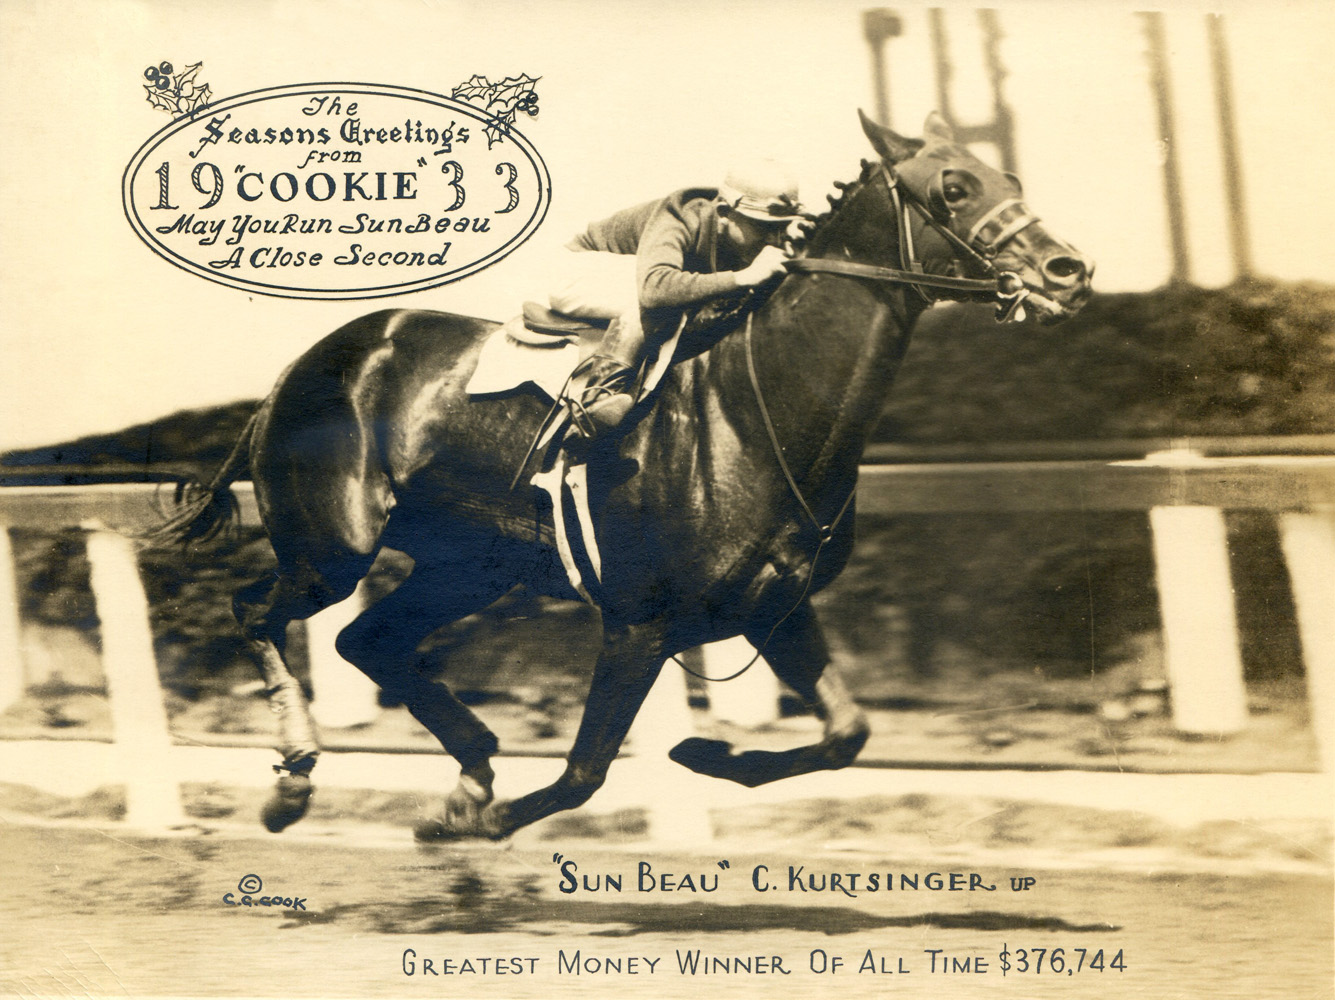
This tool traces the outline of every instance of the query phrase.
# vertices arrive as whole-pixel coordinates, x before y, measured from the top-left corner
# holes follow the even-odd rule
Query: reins
[[[898,269],[855,262],[820,258],[796,258],[785,262],[791,272],[820,273],[830,273],[953,291],[995,294],[999,287],[997,279],[978,279],[929,274],[923,272]]]
[[[818,552],[831,539],[836,528],[851,504],[855,491],[851,491],[833,520],[828,525],[822,525],[804,496],[786,461],[783,447],[779,441],[768,410],[756,372],[752,343],[752,317],[748,314],[744,332],[744,340],[749,378],[764,425],[776,459],[790,489],[813,526],[817,529],[819,540]]]
[[[856,482],[850,491],[833,520],[823,525],[805,497],[788,464],[767,406],[757,375],[752,344],[752,314],[747,314],[743,335],[749,380],[774,456],[790,490],[818,534],[818,544],[810,563],[806,581],[797,600],[789,610],[773,624],[765,640],[746,664],[732,674],[722,677],[710,677],[692,670],[676,657],[672,657],[684,671],[705,681],[722,682],[734,679],[747,671],[763,654],[775,632],[797,609],[807,597],[814,579],[817,563],[824,548],[832,539],[835,531],[851,506],[856,494]]]

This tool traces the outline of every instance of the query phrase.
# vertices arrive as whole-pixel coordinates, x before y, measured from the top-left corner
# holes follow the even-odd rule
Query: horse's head
[[[887,179],[898,187],[905,201],[917,210],[927,227],[917,249],[928,272],[985,276],[997,280],[997,297],[1004,319],[1021,315],[1020,304],[1028,306],[1042,323],[1056,323],[1076,313],[1090,296],[1094,263],[1065,242],[1051,235],[1022,202],[1019,179],[984,164],[956,141],[948,124],[934,111],[926,120],[923,139],[908,139],[860,114],[865,132],[887,168]],[[907,209],[901,219],[901,227],[909,217]]]

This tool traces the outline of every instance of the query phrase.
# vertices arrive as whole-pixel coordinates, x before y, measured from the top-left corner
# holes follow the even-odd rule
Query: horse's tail
[[[226,528],[236,523],[239,517],[239,506],[229,487],[248,466],[250,445],[260,413],[256,412],[250,418],[225,461],[207,485],[193,479],[178,483],[175,491],[173,511],[166,521],[142,537],[151,546],[183,545],[211,540]]]

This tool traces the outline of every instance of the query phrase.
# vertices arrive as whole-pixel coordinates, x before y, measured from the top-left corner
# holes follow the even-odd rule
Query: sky
[[[540,260],[594,218],[686,185],[715,183],[735,159],[768,154],[793,164],[807,202],[820,202],[834,179],[851,179],[868,150],[855,111],[878,106],[860,14],[869,4],[831,0],[663,4],[659,2],[452,3],[400,0],[372,4],[283,0],[208,5],[180,0],[0,0],[0,354],[0,450],[110,430],[179,409],[262,395],[289,361],[326,333],[360,314],[391,304],[503,318],[542,292]],[[367,301],[303,301],[256,295],[207,281],[164,262],[139,240],[121,211],[121,175],[134,153],[170,119],[143,100],[143,67],[163,61],[198,63],[216,99],[261,88],[328,80],[380,83],[444,93],[474,74],[539,76],[540,113],[520,125],[552,174],[552,205],[536,236],[503,262],[453,284],[396,298]],[[1335,12],[1319,2],[1239,1],[1164,8],[1193,280],[1214,286],[1232,279],[1215,107],[1205,44],[1206,11],[1222,11],[1232,67],[1245,199],[1258,273],[1335,282],[1335,201],[1326,190],[1332,144],[1323,120],[1335,94]],[[1160,159],[1141,23],[1130,3],[1050,1],[1001,5],[1006,98],[1018,116],[1018,160],[1028,202],[1053,230],[1098,261],[1096,287],[1111,292],[1162,285],[1170,270]],[[904,33],[886,46],[892,126],[915,135],[935,102],[925,6],[898,5]],[[989,106],[975,12],[952,4],[945,15],[955,64],[954,110],[965,123],[986,119]]]

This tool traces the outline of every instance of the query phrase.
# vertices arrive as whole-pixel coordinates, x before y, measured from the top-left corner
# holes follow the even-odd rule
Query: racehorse
[[[429,676],[417,647],[435,629],[488,606],[518,584],[557,598],[577,596],[557,554],[550,505],[528,483],[512,490],[510,483],[549,407],[535,392],[471,398],[464,389],[494,322],[430,311],[384,310],[355,320],[318,342],[284,373],[211,483],[190,493],[164,534],[183,540],[209,533],[229,515],[230,484],[248,462],[262,519],[277,557],[277,573],[241,590],[233,605],[280,719],[283,776],[262,817],[274,832],[305,815],[318,746],[303,690],[284,663],[286,626],[350,595],[383,546],[413,558],[412,575],[342,630],[337,651],[405,705],[459,763],[462,773],[439,815],[418,827],[419,838],[505,837],[529,823],[584,803],[598,790],[665,658],[690,647],[741,634],[760,650],[771,669],[824,719],[820,742],[786,751],[735,751],[727,742],[687,739],[670,756],[694,771],[751,785],[852,763],[868,737],[867,722],[834,671],[809,598],[838,575],[851,553],[853,495],[861,452],[920,313],[938,297],[991,299],[1005,320],[1028,308],[1044,323],[1076,312],[1089,297],[1093,263],[1047,232],[1020,200],[1019,182],[974,158],[933,113],[920,140],[906,138],[862,116],[863,128],[878,156],[832,198],[775,289],[711,347],[671,368],[639,421],[587,467],[603,565],[595,596],[602,615],[602,648],[567,765],[555,783],[508,802],[493,798],[495,736],[442,682]]]

